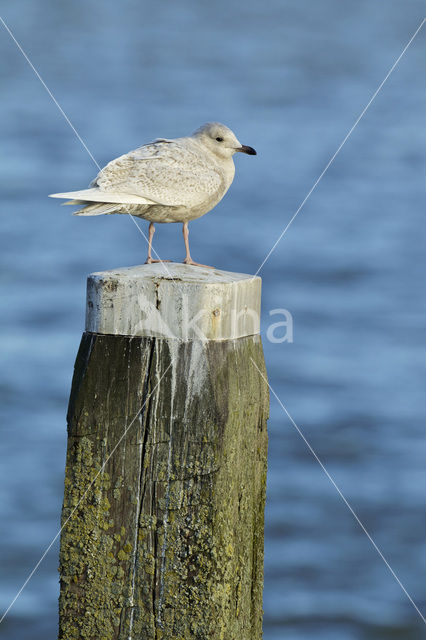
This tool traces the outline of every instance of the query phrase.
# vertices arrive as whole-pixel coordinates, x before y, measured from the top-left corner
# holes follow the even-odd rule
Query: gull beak
[[[235,149],[236,152],[241,152],[250,155],[257,155],[257,153],[255,149],[249,146],[243,145],[242,146]]]

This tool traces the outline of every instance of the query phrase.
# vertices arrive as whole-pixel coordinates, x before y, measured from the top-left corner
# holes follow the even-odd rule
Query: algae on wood
[[[263,354],[259,335],[220,342],[182,341],[143,337],[114,336],[84,333],[77,358],[68,414],[69,431],[60,558],[60,640],[207,640],[259,640],[262,636],[263,532],[266,473],[268,395],[266,386],[250,359],[264,372]]]
[[[268,394],[259,370],[264,371],[262,348],[259,335],[260,277],[174,264],[157,264],[110,270],[89,276],[85,330],[76,362],[68,415],[68,444],[60,556],[60,640],[260,640],[262,633],[263,519],[265,501]]]

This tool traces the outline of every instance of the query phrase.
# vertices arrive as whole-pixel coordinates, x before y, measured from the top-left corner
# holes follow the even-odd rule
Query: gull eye
[[[223,142],[224,139],[221,137],[216,137],[216,141],[221,142]]]

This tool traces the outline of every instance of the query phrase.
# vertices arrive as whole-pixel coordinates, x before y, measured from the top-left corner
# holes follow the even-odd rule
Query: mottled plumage
[[[157,222],[163,223],[180,222],[184,224],[184,234],[187,251],[185,263],[194,264],[189,254],[187,222],[203,215],[212,209],[223,197],[233,181],[235,169],[232,157],[235,152],[239,151],[253,155],[257,153],[250,147],[241,145],[231,130],[224,125],[217,123],[208,123],[196,131],[192,136],[170,140],[159,139],[117,158],[106,165],[86,190],[50,195],[59,198],[72,198],[65,204],[84,205],[75,215],[96,215],[116,213],[129,214],[143,218],[151,222],[148,262],[153,262],[151,255],[151,245],[154,228],[152,223]]]

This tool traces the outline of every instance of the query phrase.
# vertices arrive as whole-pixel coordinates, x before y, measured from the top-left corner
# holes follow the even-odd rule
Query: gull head
[[[226,126],[220,123],[212,122],[204,125],[194,132],[193,137],[204,146],[208,148],[211,152],[220,158],[231,158],[234,153],[239,152],[245,153],[251,155],[256,155],[256,151],[252,147],[241,144],[238,140],[233,132]]]

